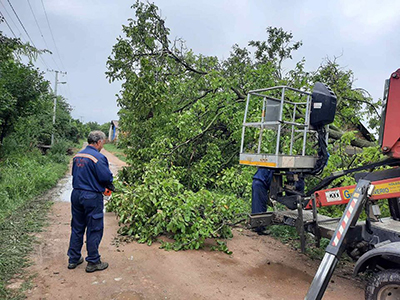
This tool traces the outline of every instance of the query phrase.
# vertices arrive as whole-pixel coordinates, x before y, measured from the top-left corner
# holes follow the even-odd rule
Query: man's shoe
[[[96,263],[94,263],[88,262],[88,264],[86,268],[86,272],[91,273],[91,272],[100,271],[104,270],[108,268],[108,263],[106,262],[101,262],[100,260]]]
[[[257,234],[261,236],[270,235],[270,231],[268,230],[264,230],[262,231],[256,231]]]
[[[69,263],[68,265],[68,269],[75,269],[78,265],[82,264],[84,260],[82,256],[78,261],[77,263]]]
[[[254,228],[253,231],[257,233],[259,235],[269,235],[270,233],[269,229],[268,231],[267,228],[264,226],[259,226],[261,227]]]

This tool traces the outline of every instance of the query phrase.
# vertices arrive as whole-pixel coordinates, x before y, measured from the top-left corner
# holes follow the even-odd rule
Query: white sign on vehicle
[[[314,104],[314,109],[318,109],[322,108],[322,103],[317,102],[315,103]]]
[[[340,191],[338,190],[331,190],[333,191],[329,191],[325,192],[325,197],[326,195],[327,202],[334,202],[343,200],[341,198]]]

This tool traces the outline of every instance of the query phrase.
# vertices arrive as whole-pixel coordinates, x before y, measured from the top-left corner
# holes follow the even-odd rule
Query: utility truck
[[[296,191],[295,186],[298,181],[321,173],[329,158],[327,147],[329,124],[334,121],[337,99],[334,93],[322,83],[316,83],[312,92],[281,86],[252,91],[248,92],[242,131],[240,154],[240,164],[275,169],[270,190],[269,198],[285,205],[287,210],[250,215],[249,225],[253,228],[275,224],[295,226],[300,237],[302,251],[305,252],[305,234],[312,234],[318,246],[322,237],[330,239],[323,259],[305,298],[311,300],[322,298],[337,264],[344,251],[356,261],[354,275],[368,272],[371,276],[365,288],[365,299],[400,299],[400,120],[400,69],[397,69],[385,83],[379,142],[383,153],[387,155],[386,160],[352,169],[335,172],[303,193]],[[347,205],[341,218],[331,218],[318,213],[320,207],[341,204]],[[327,188],[336,178],[353,173],[357,184],[351,186]],[[382,218],[377,201],[388,201],[391,217]],[[360,222],[359,217],[364,209],[366,213],[367,219]],[[310,147],[310,141],[316,142],[317,147]],[[387,167],[382,171],[376,171],[381,167]]]

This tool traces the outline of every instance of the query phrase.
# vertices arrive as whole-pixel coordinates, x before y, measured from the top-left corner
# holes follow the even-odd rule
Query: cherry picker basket
[[[240,153],[240,164],[281,169],[286,168],[311,169],[314,167],[317,157],[314,155],[307,155],[306,150],[306,144],[311,132],[309,120],[311,101],[311,94],[307,92],[284,86],[268,88],[250,91],[247,96],[246,106],[242,130],[242,135]],[[301,139],[300,146],[298,140]]]

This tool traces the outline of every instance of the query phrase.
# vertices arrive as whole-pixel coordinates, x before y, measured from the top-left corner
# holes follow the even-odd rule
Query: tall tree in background
[[[2,42],[0,45],[0,130],[0,144],[6,135],[10,132],[18,118],[28,116],[34,114],[39,101],[40,96],[48,91],[48,82],[44,81],[40,73],[30,65],[25,65],[18,60],[13,55],[15,51],[26,49],[18,40],[5,37],[0,31],[0,38]]]
[[[50,89],[49,82],[43,78],[43,73],[33,65],[32,61],[36,59],[38,54],[42,52],[27,44],[22,44],[19,39],[15,39],[4,36],[0,31],[0,145],[4,146],[4,139],[10,136],[9,140],[11,144],[9,148],[21,147],[25,146],[30,147],[40,144],[50,144],[50,137],[53,131],[53,126],[52,121],[54,96]],[[64,98],[58,95],[57,100],[56,123],[54,129],[56,138],[76,141],[79,134],[78,130],[71,121],[71,108]],[[26,64],[22,62],[22,57],[28,57],[30,62]]]

